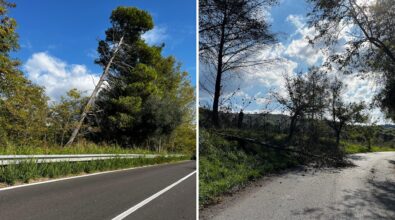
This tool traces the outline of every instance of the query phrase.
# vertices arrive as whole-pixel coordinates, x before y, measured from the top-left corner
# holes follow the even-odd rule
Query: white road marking
[[[61,181],[66,180],[74,179],[79,178],[92,176],[109,173],[124,171],[136,169],[151,167],[163,165],[174,164],[184,162],[186,161],[178,161],[176,162],[170,163],[166,163],[150,165],[143,166],[137,167],[128,168],[116,170],[106,171],[89,174],[87,174],[76,176],[62,178],[49,180],[41,182],[32,183],[19,185],[2,188],[0,188],[0,192],[3,191],[14,189],[18,188],[31,186],[36,185]]]
[[[166,192],[180,183],[196,173],[196,171],[195,171],[191,173],[172,184],[170,185],[158,192],[146,199],[134,206],[124,212],[112,219],[113,220],[121,220],[128,216],[140,208],[147,204],[153,200]]]

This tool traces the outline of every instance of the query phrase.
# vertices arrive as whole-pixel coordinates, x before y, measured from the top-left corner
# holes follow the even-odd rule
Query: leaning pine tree
[[[153,28],[152,17],[146,12],[133,7],[119,7],[112,12],[111,19],[112,26],[106,32],[106,39],[99,42],[98,52],[100,57],[95,61],[109,73],[104,77],[105,84],[101,88],[94,104],[92,113],[96,114],[99,130],[96,136],[97,140],[118,144],[125,147],[130,147],[154,141],[156,146],[160,146],[182,122],[185,114],[189,112],[189,103],[193,100],[193,96],[184,94],[191,94],[192,89],[186,79],[187,74],[180,71],[174,57],[162,57],[161,53],[163,46],[148,46],[142,38],[142,34]]]

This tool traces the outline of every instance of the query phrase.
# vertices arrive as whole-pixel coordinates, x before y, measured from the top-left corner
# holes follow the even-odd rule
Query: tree
[[[274,36],[269,30],[269,25],[265,20],[263,15],[265,8],[276,3],[276,0],[203,0],[199,2],[199,28],[200,40],[199,44],[201,61],[208,66],[212,66],[215,72],[214,76],[213,107],[212,119],[215,126],[219,126],[219,105],[223,84],[223,74],[241,68],[265,63],[264,60],[251,59],[254,50],[264,46],[275,42]],[[208,82],[204,82],[205,86],[202,83],[202,87],[206,87]]]
[[[172,134],[171,139],[171,146],[169,146],[168,150],[172,152],[182,152],[186,154],[188,154],[196,156],[196,125],[191,123],[182,123],[181,125],[176,128]]]
[[[274,97],[278,103],[285,107],[286,111],[288,111],[290,115],[290,123],[288,135],[288,141],[291,141],[296,127],[297,121],[304,115],[305,111],[308,107],[308,100],[306,96],[306,87],[302,74],[298,74],[295,78],[288,76],[284,76],[285,82],[286,92],[287,94],[285,96],[278,93],[274,93]]]
[[[345,103],[342,98],[342,93],[344,86],[342,82],[336,78],[331,84],[330,89],[329,108],[331,119],[327,121],[328,125],[334,130],[336,139],[336,148],[339,148],[340,138],[341,134],[344,128],[350,123],[354,123],[358,122],[361,123],[366,121],[366,116],[361,113],[365,107],[364,103]]]
[[[394,103],[395,91],[394,87],[395,75],[395,1],[391,0],[364,1],[348,0],[309,0],[313,5],[313,9],[309,14],[309,24],[314,27],[319,32],[310,42],[323,42],[328,46],[334,48],[338,48],[338,44],[346,39],[346,49],[340,52],[336,51],[328,58],[327,65],[334,63],[341,69],[356,69],[363,72],[368,72],[372,71],[380,73],[378,78],[384,82],[384,88],[376,97],[380,104],[379,105],[384,111],[389,118],[395,119],[395,107]],[[347,28],[353,37],[344,38],[340,33]]]
[[[96,97],[104,82],[108,78],[110,69],[117,55],[124,43],[125,36],[134,39],[144,32],[152,28],[152,20],[148,13],[139,10],[135,8],[118,7],[112,14],[110,18],[113,26],[106,31],[106,41],[99,41],[99,49],[102,55],[96,63],[103,65],[104,69],[103,73],[92,94],[82,113],[81,118],[77,126],[74,130],[69,140],[66,145],[71,145],[76,137],[89,111],[95,103]]]
[[[96,104],[95,110],[100,118],[98,124],[100,131],[98,135],[103,140],[116,143],[126,147],[132,147],[136,144],[140,145],[145,143],[148,147],[152,141],[162,147],[164,139],[168,142],[168,138],[172,133],[183,121],[184,115],[189,113],[190,104],[193,100],[193,90],[188,81],[186,72],[182,72],[173,57],[163,57],[161,54],[163,46],[148,46],[140,36],[153,27],[152,17],[146,12],[132,7],[119,7],[112,12],[111,21],[113,26],[106,31],[106,39],[99,42],[98,52],[100,56],[96,62],[104,67],[108,66],[109,58],[113,56],[112,46],[123,36],[123,43],[113,60],[113,64],[109,69],[109,74],[106,80],[107,84],[100,90]]]
[[[306,89],[305,93],[307,97],[308,106],[305,113],[308,123],[305,127],[307,127],[309,134],[309,140],[313,146],[320,141],[318,140],[322,134],[322,127],[320,127],[321,123],[320,122],[323,118],[327,107],[328,85],[329,80],[325,72],[316,67],[311,67],[305,77]]]
[[[372,150],[372,143],[374,140],[378,130],[378,126],[377,126],[375,121],[372,121],[372,118],[367,116],[366,125],[361,127],[362,129],[362,131],[361,132],[366,142],[367,146],[367,149],[370,153]]]
[[[283,95],[278,92],[273,94],[278,103],[285,107],[285,110],[289,112],[290,116],[290,123],[288,137],[288,141],[291,141],[295,131],[296,127],[298,121],[308,115],[310,115],[311,123],[316,119],[316,115],[323,116],[326,106],[327,85],[328,79],[325,74],[316,67],[311,67],[306,74],[299,73],[295,77],[284,75],[286,94]]]
[[[10,58],[9,53],[18,49],[18,37],[15,31],[17,25],[15,20],[7,15],[8,9],[16,6],[3,0],[0,0],[0,79],[0,144],[6,144],[10,142],[21,144],[28,144],[32,145],[45,139],[46,125],[46,117],[48,112],[47,103],[47,99],[42,88],[35,85],[24,77],[23,73],[18,69],[20,64],[17,60]]]
[[[60,102],[51,107],[50,115],[49,119],[50,127],[51,132],[54,137],[53,141],[61,146],[64,146],[66,138],[70,136],[75,128],[78,126],[80,119],[82,110],[83,110],[86,103],[86,98],[82,96],[80,92],[76,89],[72,89],[66,93],[66,97],[62,96]]]
[[[237,128],[240,129],[241,129],[243,124],[243,120],[244,114],[242,109],[241,109],[238,115]]]

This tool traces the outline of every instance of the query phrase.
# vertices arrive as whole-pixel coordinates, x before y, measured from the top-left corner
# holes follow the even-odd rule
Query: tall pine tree
[[[154,141],[153,145],[160,146],[183,121],[184,115],[190,113],[190,104],[193,100],[193,90],[186,79],[187,73],[181,71],[179,66],[173,57],[163,57],[161,53],[164,45],[150,46],[142,39],[142,35],[153,28],[152,17],[146,12],[133,7],[117,7],[110,17],[112,26],[106,32],[106,39],[99,42],[98,51],[100,55],[96,62],[105,67],[112,56],[114,46],[122,39],[123,43],[116,55],[110,68],[110,76],[106,79],[107,83],[99,94],[95,110],[100,116],[99,124],[100,130],[99,138],[106,141],[114,142],[123,146],[130,147],[136,144],[141,145]]]

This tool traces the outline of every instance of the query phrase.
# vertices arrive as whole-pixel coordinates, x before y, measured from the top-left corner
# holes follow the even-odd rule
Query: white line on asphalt
[[[62,178],[49,180],[41,182],[32,183],[19,185],[2,188],[0,188],[0,192],[17,188],[25,187],[30,186],[43,184],[48,183],[56,182],[60,181],[73,179],[85,177],[93,176],[97,175],[110,173],[124,171],[136,169],[151,167],[163,165],[176,164],[176,163],[187,162],[185,161],[180,161],[176,162],[170,163],[165,163],[159,164],[149,165],[137,167],[127,168],[123,169],[106,171],[89,174],[87,174],[76,176]]]
[[[146,199],[134,206],[124,212],[112,219],[113,220],[121,220],[123,219],[137,210],[150,202],[161,195],[177,185],[188,178],[196,173],[196,171],[193,172],[182,178],[176,182],[170,185],[158,192]]]

